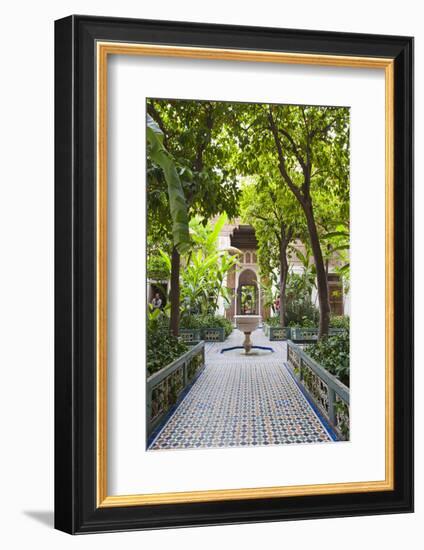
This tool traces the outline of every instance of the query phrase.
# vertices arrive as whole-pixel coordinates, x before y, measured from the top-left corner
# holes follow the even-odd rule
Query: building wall
[[[257,248],[251,246],[248,248],[239,248],[240,265],[237,270],[233,270],[228,274],[226,283],[227,287],[233,294],[230,307],[226,307],[222,300],[220,303],[219,313],[232,320],[237,311],[237,291],[239,283],[240,272],[244,269],[248,268],[253,270],[257,274],[259,305],[259,313],[264,318],[269,317],[271,312],[269,307],[265,308],[263,305],[264,300],[263,293],[260,288],[260,277],[257,253]],[[236,219],[233,223],[227,223],[221,231],[218,242],[220,250],[229,250],[230,253],[235,253],[231,246],[231,238],[234,234],[234,231],[240,227],[240,219]],[[304,270],[304,265],[294,251],[289,256],[289,262],[290,270],[301,275]],[[344,292],[342,299],[342,313],[346,315],[350,315],[350,298],[349,293]],[[339,265],[337,257],[328,262],[328,274],[334,274],[335,268]],[[306,255],[306,249],[304,244],[299,239],[294,246],[304,255]],[[312,292],[312,301],[318,308],[318,295],[315,287]],[[313,256],[308,259],[313,263]]]

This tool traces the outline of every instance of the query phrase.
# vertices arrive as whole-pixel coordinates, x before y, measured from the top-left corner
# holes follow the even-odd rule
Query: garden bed
[[[232,323],[224,317],[219,315],[205,314],[201,315],[194,315],[186,316],[181,319],[181,324],[180,335],[182,335],[188,331],[199,331],[200,339],[207,341],[220,342],[224,341],[231,333],[233,329]]]
[[[344,440],[349,440],[349,409],[350,397],[349,388],[320,364],[310,357],[302,348],[291,341],[288,341],[287,348],[288,366],[299,383],[304,389],[314,404],[332,427],[340,438]]]
[[[158,428],[172,408],[178,403],[181,398],[184,391],[202,371],[205,365],[205,357],[204,342],[202,341],[193,346],[186,352],[171,363],[147,378],[146,408],[147,428],[147,436],[150,437],[153,431]]]

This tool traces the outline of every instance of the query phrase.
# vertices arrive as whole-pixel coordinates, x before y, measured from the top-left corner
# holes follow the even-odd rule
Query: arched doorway
[[[251,269],[245,269],[239,276],[238,280],[237,295],[237,315],[259,315],[259,302],[258,283],[256,273]]]

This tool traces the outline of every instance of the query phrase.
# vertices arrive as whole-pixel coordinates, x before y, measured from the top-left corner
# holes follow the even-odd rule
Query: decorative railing
[[[206,342],[221,342],[225,341],[225,329],[222,327],[217,327],[213,328],[193,329],[179,329],[179,335],[186,344],[191,345],[197,344],[200,340],[204,340]]]
[[[269,324],[264,323],[263,328],[265,335],[272,341],[281,341],[289,339],[291,335],[291,331],[290,327],[273,326],[267,325]]]
[[[179,331],[179,335],[182,340],[188,345],[194,345],[200,342],[201,338],[200,331],[200,329],[180,329]]]
[[[297,345],[288,340],[287,347],[288,365],[299,382],[305,389],[311,399],[341,439],[349,440],[349,388],[339,381],[339,380],[311,358]]]
[[[217,327],[213,328],[203,328],[201,331],[201,335],[203,340],[207,342],[223,342],[225,339],[225,329],[222,327]]]
[[[319,328],[312,328],[292,327],[291,330],[290,338],[293,342],[300,343],[312,343],[317,342],[318,338]],[[331,336],[344,333],[346,330],[342,328],[329,328],[329,336]]]
[[[183,391],[203,369],[205,364],[205,359],[204,342],[201,341],[180,357],[159,371],[148,377],[147,382],[146,407],[147,407],[147,432],[148,438],[159,425],[169,411],[178,401]]]

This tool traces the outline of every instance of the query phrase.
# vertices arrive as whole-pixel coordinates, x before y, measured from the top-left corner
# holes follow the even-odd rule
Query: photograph
[[[184,450],[302,444],[330,444],[349,440],[350,390],[350,106],[276,104],[148,97],[146,101],[146,340],[146,447],[147,451]]]
[[[368,34],[328,28],[316,15],[307,27],[275,17],[258,27],[261,11],[255,10],[255,26],[228,21],[227,12],[220,23],[174,20],[70,14],[55,21],[55,355],[54,402],[55,424],[54,528],[73,534],[161,529],[408,513],[413,511],[413,334],[413,64],[414,38],[377,26],[382,14],[369,21]],[[347,534],[344,521],[337,538]]]

